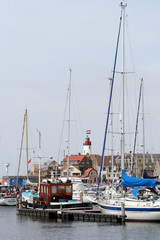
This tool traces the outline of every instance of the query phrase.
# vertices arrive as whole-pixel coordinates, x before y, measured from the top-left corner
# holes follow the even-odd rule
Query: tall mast
[[[131,177],[133,175],[133,171],[134,159],[135,155],[136,143],[138,131],[138,125],[139,115],[140,103],[141,99],[142,85],[143,80],[141,80],[140,89],[139,95],[138,108],[137,112],[136,125],[135,134],[134,145],[133,152],[131,160]]]
[[[143,79],[141,80],[142,84],[142,113],[143,127],[143,173],[144,175],[145,165],[145,134],[144,119],[144,88]]]
[[[27,181],[28,179],[28,129],[27,116],[27,109],[25,110],[26,122],[26,154],[27,168]]]
[[[39,134],[39,151],[38,155],[39,161],[39,186],[38,193],[40,193],[40,183],[41,169],[41,133],[37,128],[37,130]]]
[[[17,178],[16,187],[18,187],[18,180],[20,168],[20,166],[22,151],[23,142],[24,134],[25,126],[26,116],[26,112],[25,110],[23,125],[22,135],[21,140],[20,152],[19,157],[18,170],[17,174]]]
[[[69,67],[69,80],[68,95],[68,150],[67,165],[67,180],[69,176],[69,161],[70,147],[70,110],[71,96],[71,73],[72,71]]]
[[[122,75],[122,116],[120,117],[122,117],[121,121],[122,119],[122,124],[121,135],[122,139],[121,154],[121,167],[124,171],[124,160],[125,144],[125,139],[124,135],[125,131],[124,116],[125,106],[124,102],[125,104],[125,98],[124,94],[125,90],[124,85],[125,87],[125,8],[127,5],[122,2],[121,1],[120,7],[121,5],[121,9],[122,25],[122,73],[121,71]]]
[[[113,165],[114,167],[113,162],[113,152],[114,154],[113,150],[114,152],[113,147],[113,99],[112,97],[111,104],[111,114],[110,112],[111,118],[111,124],[110,122],[111,128],[111,158],[112,170],[111,175],[112,173],[112,190],[114,185],[113,182],[114,184],[113,173]],[[111,91],[112,79],[113,78],[109,78],[110,82],[110,89]]]
[[[117,57],[118,51],[119,41],[121,26],[121,22],[122,16],[120,19],[118,34],[117,42],[116,46],[116,50],[114,64],[113,70],[112,81],[110,94],[109,98],[109,102],[107,116],[105,131],[104,138],[102,153],[101,160],[99,175],[98,182],[97,191],[99,188],[101,177],[101,175],[103,163],[104,155],[106,140],[108,128],[109,117],[110,111],[111,102],[112,96],[113,86],[115,73],[116,67]]]

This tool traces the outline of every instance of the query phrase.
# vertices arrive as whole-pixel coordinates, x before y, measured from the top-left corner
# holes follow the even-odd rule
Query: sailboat
[[[155,190],[156,185],[158,181],[151,179],[143,179],[129,176],[125,173],[124,168],[124,141],[125,143],[124,135],[125,137],[124,129],[125,125],[124,124],[124,79],[125,75],[124,60],[124,37],[125,15],[125,9],[127,5],[121,2],[120,7],[121,5],[121,13],[119,29],[115,59],[113,75],[112,80],[112,86],[110,94],[110,100],[109,104],[104,141],[102,155],[101,166],[102,164],[104,153],[107,132],[109,115],[110,113],[110,107],[112,96],[112,91],[113,87],[117,56],[119,40],[121,26],[122,24],[122,73],[122,81],[123,85],[122,90],[123,88],[122,99],[122,128],[121,137],[122,135],[121,166],[122,170],[121,177],[121,183],[123,188],[128,188],[131,189],[127,192],[123,190],[121,194],[116,195],[111,198],[108,196],[104,196],[98,200],[98,205],[102,213],[114,215],[120,215],[122,210],[121,207],[122,205],[125,206],[125,213],[127,221],[160,221],[160,201],[159,196]],[[100,183],[100,175],[99,176],[98,187]],[[101,168],[100,169],[100,173],[101,175]]]
[[[69,102],[68,107],[69,107],[68,114],[68,132],[67,147],[68,151],[67,164],[67,177],[65,178],[60,178],[48,179],[45,181],[40,183],[40,176],[41,144],[41,134],[38,130],[39,134],[39,189],[38,194],[31,191],[26,191],[22,193],[22,207],[36,208],[40,208],[40,209],[44,208],[44,204],[46,209],[47,208],[59,210],[62,208],[65,209],[92,209],[92,204],[89,202],[85,202],[81,201],[82,197],[82,189],[80,188],[81,184],[80,180],[79,182],[75,181],[75,178],[71,178],[69,172],[69,161],[70,139],[70,105],[71,77],[71,69],[69,69],[70,73],[69,79],[68,94],[68,98]],[[27,119],[27,113],[25,113],[25,119]],[[27,121],[25,121],[26,123],[26,129],[27,127]],[[77,198],[75,200],[75,194]],[[26,148],[28,149],[28,144]],[[29,142],[26,140],[27,143]],[[28,162],[28,157],[27,160]],[[80,189],[77,188],[79,187]]]
[[[24,201],[28,201],[29,202],[33,200],[33,197],[36,197],[38,195],[37,191],[35,191],[31,188],[39,186],[37,185],[39,184],[35,183],[30,182],[28,174],[28,162],[29,164],[28,155],[28,120],[27,122],[28,118],[27,109],[25,111],[23,124],[23,128],[21,142],[20,152],[19,157],[19,161],[17,175],[17,180],[16,187],[18,187],[18,180],[20,168],[20,164],[21,160],[22,150],[24,136],[25,128],[26,130],[26,156],[27,170],[26,183],[25,185],[29,187],[29,190],[25,189],[20,191],[20,196],[17,197],[20,198]]]

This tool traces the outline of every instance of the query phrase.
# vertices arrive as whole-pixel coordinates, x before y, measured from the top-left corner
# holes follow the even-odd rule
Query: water
[[[160,223],[126,223],[124,225],[109,223],[86,222],[76,221],[70,221],[64,222],[52,220],[44,219],[39,219],[28,216],[20,216],[16,214],[16,207],[4,207],[0,206],[0,239],[3,240],[38,240],[52,240],[50,239],[59,240],[76,240],[83,239],[102,240],[104,239],[133,240],[143,239],[148,240],[160,240]]]

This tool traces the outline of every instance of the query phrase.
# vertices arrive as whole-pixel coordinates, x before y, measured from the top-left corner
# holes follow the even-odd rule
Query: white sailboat
[[[125,9],[127,5],[123,3],[120,4],[121,8],[120,28],[122,24],[122,83],[123,84],[122,91],[122,130],[121,134],[122,138],[121,162],[122,172],[122,186],[127,187],[138,187],[131,192],[127,194],[123,192],[122,193],[111,198],[108,196],[104,196],[98,200],[98,205],[102,212],[106,214],[117,215],[121,215],[121,205],[124,204],[125,208],[126,221],[160,221],[160,202],[158,194],[152,190],[156,185],[156,180],[144,179],[130,177],[125,174],[124,169],[124,155],[125,137],[124,139],[125,134],[124,113],[124,86],[125,68],[124,63],[125,57],[124,42],[125,14]],[[115,64],[114,66],[112,85],[114,80]],[[108,116],[107,121],[108,121],[110,109],[109,105]],[[118,34],[117,47],[119,40],[119,36]],[[105,147],[105,139],[104,143],[103,150]],[[110,95],[110,101],[112,96]],[[105,128],[107,129],[107,123]],[[105,133],[107,133],[106,129]],[[103,160],[103,153],[102,158]],[[119,29],[119,35],[120,31]],[[117,55],[117,49],[116,52]],[[116,55],[115,60],[116,61]],[[106,135],[105,138],[106,140]]]

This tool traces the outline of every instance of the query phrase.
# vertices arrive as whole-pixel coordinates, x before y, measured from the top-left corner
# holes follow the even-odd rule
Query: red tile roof
[[[88,168],[84,173],[83,177],[82,175],[83,178],[88,177],[89,174],[92,169],[93,171],[93,168]]]
[[[80,155],[72,156],[73,155],[69,156],[69,161],[79,161],[79,164],[81,162],[86,155]],[[67,156],[64,160],[65,163],[67,160]]]
[[[62,170],[63,172],[67,167],[67,165],[63,165]]]

